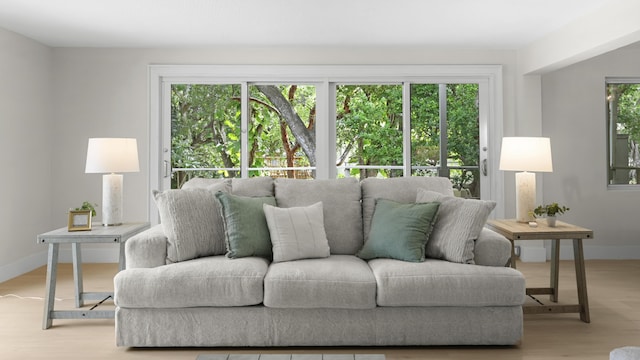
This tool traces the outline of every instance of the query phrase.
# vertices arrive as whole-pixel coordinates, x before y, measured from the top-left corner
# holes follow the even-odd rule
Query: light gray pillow
[[[332,254],[354,255],[363,245],[362,222],[361,188],[357,179],[353,178],[331,179],[319,179],[309,180],[277,178],[275,182],[275,195],[278,206],[282,208],[308,206],[322,201],[325,230]],[[415,200],[415,194],[411,201]]]
[[[273,262],[280,262],[313,258],[327,258],[330,254],[330,250],[324,226],[323,211],[323,206],[321,201],[312,205],[305,207],[280,208],[265,204],[264,203],[263,207],[271,238],[273,255]]]
[[[416,202],[440,202],[437,220],[429,240],[426,245],[426,257],[446,260],[452,262],[474,264],[474,250],[475,242],[485,224],[490,213],[496,207],[496,202],[470,199],[465,199],[444,195],[440,193],[422,189],[418,189]]]
[[[218,255],[224,254],[226,250],[224,240],[224,226],[215,193],[219,191],[224,192],[229,191],[229,183],[221,183],[208,187],[207,189],[195,188],[183,190],[174,189],[162,191],[153,191],[153,196],[158,207],[163,230],[168,239],[167,258],[169,263],[183,261],[205,256]]]

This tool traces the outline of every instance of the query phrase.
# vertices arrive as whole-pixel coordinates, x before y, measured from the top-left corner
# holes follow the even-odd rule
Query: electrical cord
[[[44,300],[44,298],[42,297],[24,297],[19,295],[13,294],[7,294],[3,295],[0,295],[0,298],[11,297],[17,298],[23,300]],[[71,298],[66,299],[64,298],[55,298],[55,301],[74,300]]]

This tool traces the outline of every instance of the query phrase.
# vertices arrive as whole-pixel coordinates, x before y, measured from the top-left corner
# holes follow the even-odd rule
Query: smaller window
[[[640,78],[630,79],[613,78],[607,79],[606,88],[608,139],[608,185],[638,185],[638,171],[640,167]]]

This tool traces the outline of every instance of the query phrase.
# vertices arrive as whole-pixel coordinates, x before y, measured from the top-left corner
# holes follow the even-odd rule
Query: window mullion
[[[439,109],[440,131],[440,145],[439,149],[440,161],[439,176],[445,177],[449,178],[448,160],[448,146],[447,113],[447,84],[439,84]]]
[[[247,82],[242,82],[241,85],[241,151],[241,178],[249,178],[249,135],[249,119],[250,113],[249,90]]]
[[[403,83],[402,102],[403,111],[402,109],[403,135],[403,165],[404,169],[403,174],[406,178],[412,176],[411,141],[411,90],[411,85],[408,81]]]
[[[316,179],[332,179],[337,177],[336,158],[336,98],[336,89],[335,84],[329,83],[328,78],[322,82],[317,84],[316,97],[317,104],[316,121],[316,159],[317,163],[316,170]]]

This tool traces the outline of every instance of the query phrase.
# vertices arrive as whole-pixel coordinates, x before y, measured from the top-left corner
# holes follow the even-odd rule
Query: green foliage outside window
[[[172,187],[176,189],[192,176],[209,177],[239,177],[241,161],[241,85],[179,84],[171,87],[172,140],[172,169],[212,169],[216,170],[177,171],[173,174]],[[367,177],[371,176],[394,177],[403,175],[403,120],[402,85],[354,85],[344,84],[336,87],[336,166],[348,169],[348,176]],[[313,170],[270,170],[274,167],[315,167],[315,138],[316,88],[308,85],[249,85],[250,107],[247,152],[250,176],[313,177]],[[450,84],[446,86],[447,98],[447,164],[452,167],[478,166],[478,84]],[[430,167],[430,170],[414,170],[413,175],[438,175],[435,169],[440,165],[439,85],[435,84],[413,84],[411,88],[411,166]],[[467,170],[462,168],[444,175],[453,179],[457,187],[473,189],[478,185],[478,169]],[[400,169],[377,168],[386,166]],[[358,166],[372,167],[363,169]]]
[[[640,168],[640,84],[634,83],[608,83],[607,88],[609,135],[609,184],[638,184],[638,168]]]

